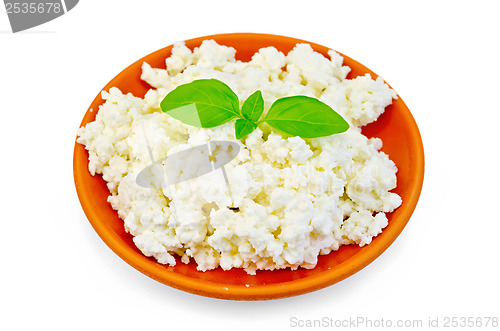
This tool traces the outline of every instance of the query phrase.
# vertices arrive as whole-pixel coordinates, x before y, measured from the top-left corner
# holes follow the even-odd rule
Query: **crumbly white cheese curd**
[[[235,50],[208,39],[192,51],[181,42],[175,44],[170,57],[166,59],[166,69],[154,69],[144,62],[141,78],[152,86],[143,98],[123,94],[116,88],[101,92],[105,102],[99,109],[95,120],[78,130],[78,141],[89,151],[89,170],[92,175],[101,173],[111,193],[108,200],[124,223],[125,229],[132,234],[134,243],[147,256],[153,256],[161,264],[175,265],[177,255],[184,264],[194,260],[198,270],[244,268],[250,275],[259,270],[314,268],[320,254],[327,254],[343,245],[357,244],[361,246],[369,244],[388,224],[386,215],[402,204],[401,197],[390,191],[396,187],[396,166],[381,150],[382,142],[378,137],[369,139],[361,133],[360,127],[376,120],[397,95],[378,77],[375,81],[368,75],[346,80],[350,67],[342,66],[343,58],[334,51],[329,51],[329,58],[313,51],[309,44],[299,44],[286,55],[271,47],[260,49],[248,63],[235,60]],[[187,125],[162,112],[159,105],[165,95],[179,85],[205,78],[215,78],[224,82],[238,95],[241,103],[256,90],[261,90],[265,103],[265,113],[277,98],[294,95],[305,95],[318,98],[336,110],[351,126],[346,132],[325,137],[308,139],[280,134],[264,124],[240,141],[235,138],[234,121],[209,129],[198,128]],[[143,188],[136,183],[137,174],[152,162],[148,149],[148,143],[155,161],[162,161],[179,151],[204,144],[210,141],[234,141],[240,145],[240,153],[225,167],[231,188],[234,205],[240,208],[236,212],[227,208],[232,202],[221,171],[217,170],[193,179],[160,188]]]

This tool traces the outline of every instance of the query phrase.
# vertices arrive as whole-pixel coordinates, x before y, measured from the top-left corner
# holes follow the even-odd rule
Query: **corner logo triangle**
[[[65,14],[76,6],[79,0],[3,0],[13,33],[29,29],[36,26],[43,24]]]

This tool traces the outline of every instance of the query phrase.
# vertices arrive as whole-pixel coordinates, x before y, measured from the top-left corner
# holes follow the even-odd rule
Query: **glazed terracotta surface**
[[[409,220],[418,200],[423,183],[424,169],[424,156],[423,147],[418,128],[410,112],[399,95],[377,121],[363,128],[365,136],[382,138],[383,150],[398,167],[397,186],[393,191],[402,197],[403,204],[392,213],[387,214],[389,225],[369,245],[362,247],[355,245],[343,246],[337,251],[319,257],[317,266],[313,269],[258,271],[256,275],[248,275],[244,270],[234,269],[227,271],[220,269],[205,272],[197,271],[195,262],[184,264],[178,259],[175,267],[161,265],[153,258],[146,257],[137,249],[132,240],[132,236],[125,231],[123,222],[107,201],[109,194],[106,184],[100,175],[92,176],[88,170],[88,154],[83,145],[76,143],[74,151],[74,179],[79,198],[86,215],[95,230],[106,244],[118,255],[133,267],[150,277],[167,285],[196,294],[224,299],[253,300],[271,299],[296,295],[320,289],[333,284],[360,270],[380,255],[399,235]],[[243,61],[249,61],[254,53],[263,47],[273,46],[286,55],[297,43],[307,42],[318,52],[326,56],[329,48],[302,40],[282,36],[245,33],[236,33],[202,37],[186,41],[186,45],[192,49],[200,45],[203,40],[213,39],[220,44],[233,47],[237,50],[236,59]],[[108,91],[110,87],[116,86],[124,93],[130,93],[141,98],[151,87],[140,79],[142,62],[147,62],[154,68],[165,68],[165,59],[170,56],[172,45],[144,57],[127,68],[110,81],[103,89]],[[344,64],[352,69],[347,78],[351,79],[369,72],[373,78],[378,77],[372,71],[341,53],[344,58]],[[82,121],[82,126],[94,120],[99,106],[104,102],[99,93],[90,106]]]

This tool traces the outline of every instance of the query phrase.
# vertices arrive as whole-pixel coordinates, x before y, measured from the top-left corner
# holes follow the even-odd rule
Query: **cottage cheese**
[[[141,78],[152,86],[143,99],[122,94],[116,87],[102,93],[105,103],[100,107],[95,120],[78,131],[78,140],[89,152],[89,172],[102,175],[111,193],[108,200],[124,223],[125,229],[133,235],[133,241],[146,256],[153,256],[161,264],[176,265],[176,254],[184,264],[194,259],[199,270],[243,268],[252,275],[259,269],[314,268],[319,254],[327,254],[343,245],[356,244],[362,246],[370,243],[388,223],[386,215],[402,204],[401,197],[389,191],[396,187],[396,166],[381,150],[382,140],[375,138],[369,139],[362,134],[360,127],[375,120],[397,95],[378,77],[375,81],[368,75],[346,80],[350,68],[342,65],[343,58],[334,51],[329,51],[329,59],[313,51],[309,44],[298,44],[287,56],[272,47],[260,49],[249,62],[235,61],[235,49],[208,40],[192,51],[181,42],[174,44],[171,57],[166,60],[167,69],[154,69],[144,62]],[[239,97],[241,102],[258,89],[262,91],[266,111],[277,98],[293,95],[305,95],[315,97],[328,104],[350,122],[350,129],[344,133],[321,138],[305,139],[279,134],[264,124],[240,141],[234,138],[234,121],[212,129],[202,129],[186,125],[162,112],[158,105],[165,95],[179,85],[203,78],[216,78],[226,83]],[[158,189],[144,188],[137,185],[136,178],[139,172],[152,162],[147,147],[147,138],[155,160],[164,160],[173,153],[214,140],[236,141],[241,147],[236,158],[225,166],[238,212],[228,210],[231,199],[220,171],[213,171],[200,177]]]

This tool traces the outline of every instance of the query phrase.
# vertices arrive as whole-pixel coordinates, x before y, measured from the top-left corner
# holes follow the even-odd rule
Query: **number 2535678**
[[[17,2],[11,3],[7,2],[5,5],[7,14],[30,14],[57,13],[55,14],[62,13],[63,9],[60,2],[33,3],[25,2]]]

